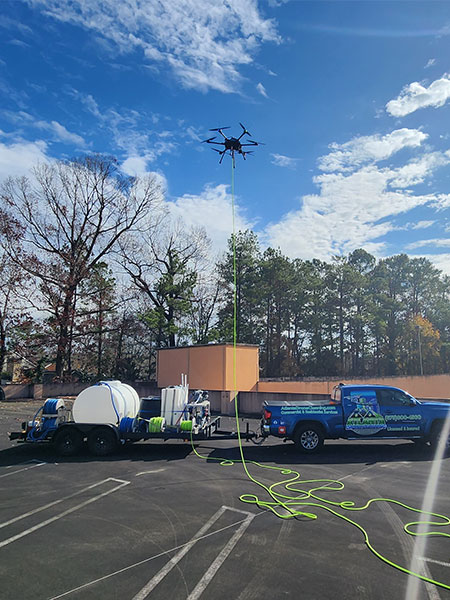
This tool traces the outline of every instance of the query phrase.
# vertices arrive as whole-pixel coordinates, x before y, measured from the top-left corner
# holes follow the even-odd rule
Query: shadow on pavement
[[[434,452],[429,446],[420,447],[408,441],[392,443],[327,441],[319,454],[308,455],[299,452],[293,443],[265,443],[259,446],[243,441],[245,459],[258,462],[285,465],[320,464],[371,464],[402,461],[415,462],[433,461]],[[73,463],[136,461],[148,462],[159,461],[175,461],[184,459],[193,453],[190,443],[171,440],[167,442],[139,442],[122,446],[115,454],[105,457],[90,456],[86,446],[79,455],[72,457],[62,457],[57,455],[51,444],[23,444],[0,451],[0,466],[8,466],[33,460],[48,462]],[[208,456],[211,462],[219,459],[240,460],[240,453],[238,444],[234,440],[226,443],[222,441],[216,447],[213,440],[194,444],[200,450],[200,454]]]

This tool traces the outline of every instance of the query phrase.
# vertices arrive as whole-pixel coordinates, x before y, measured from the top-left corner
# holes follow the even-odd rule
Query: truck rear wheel
[[[432,427],[430,435],[430,444],[434,450],[439,444],[442,435],[442,431],[444,427],[444,423],[435,423]],[[450,433],[445,440],[445,448],[444,452],[450,452]]]
[[[88,446],[90,453],[96,456],[106,456],[112,454],[116,449],[118,445],[118,440],[114,431],[107,427],[97,427],[90,432],[88,436]]]
[[[297,428],[294,435],[294,442],[299,450],[305,453],[313,453],[319,451],[323,445],[324,441],[323,433],[321,428],[314,424],[306,424]]]
[[[81,433],[77,428],[66,427],[56,433],[53,439],[53,444],[58,455],[67,457],[76,455],[81,450],[83,443],[83,437]]]

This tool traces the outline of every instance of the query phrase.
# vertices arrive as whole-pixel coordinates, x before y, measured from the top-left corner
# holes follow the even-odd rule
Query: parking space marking
[[[2,478],[32,469],[40,466],[48,464],[48,463],[39,461],[34,464],[24,468],[13,471],[0,475],[0,478]],[[21,463],[24,464],[28,464],[26,463]],[[8,467],[6,468],[10,468],[12,467]]]
[[[230,507],[222,506],[182,549],[173,557],[169,561],[131,600],[145,600],[153,590],[199,540],[227,510],[246,514],[247,516],[241,524],[239,528],[225,547],[211,565],[203,577],[210,577],[203,587],[200,582],[192,593],[193,595],[191,600],[197,599],[201,594],[209,583],[219,568],[236,544],[239,539],[255,516],[255,514],[236,509]]]
[[[103,484],[109,481],[124,482],[113,478],[108,478],[99,482],[86,487],[71,494],[54,501],[25,513],[0,524],[0,529],[20,520],[42,511],[65,501],[73,497]]]
[[[427,562],[436,564],[447,567],[450,567],[450,563],[434,559],[424,557],[420,557],[419,560],[421,560]]]
[[[145,471],[136,473],[135,476],[139,476],[147,474],[151,474],[165,471],[167,469],[163,468],[157,468],[159,469],[149,470]]]
[[[5,546],[50,524],[106,496],[120,489],[125,486],[130,484],[131,482],[113,478],[109,478],[95,485],[105,484],[105,482],[110,481],[118,482],[120,484],[113,488],[102,493],[56,515],[5,540],[0,543],[0,548]],[[44,508],[35,511],[34,512],[38,512]],[[95,486],[90,486],[90,488],[95,487]],[[32,510],[30,514],[33,514]]]
[[[132,569],[167,555],[178,550],[182,549],[187,546],[191,547],[193,545],[192,540],[190,541],[147,558],[86,583],[53,597],[49,598],[49,600],[58,600],[71,594],[101,582]],[[221,516],[226,509],[230,510],[234,512],[242,513],[253,518],[267,514],[267,509],[256,514],[229,507],[223,506],[218,512],[217,518],[215,518],[217,513],[211,518],[215,521]],[[196,538],[194,543],[201,540],[218,534],[231,528],[241,524],[247,520],[244,519],[225,526],[218,530],[212,532],[206,533],[200,537]]]
[[[189,596],[187,600],[198,600],[215,575],[218,570],[229,555],[252,521],[255,515],[249,515],[240,526],[229,541],[216,558],[202,577],[197,585]]]

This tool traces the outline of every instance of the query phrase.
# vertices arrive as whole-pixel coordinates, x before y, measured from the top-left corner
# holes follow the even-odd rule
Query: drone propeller
[[[216,136],[212,137],[208,139],[202,141],[201,143],[211,143],[212,141],[212,140],[216,139]]]
[[[213,150],[221,154],[225,152],[224,150],[220,150],[215,148],[210,148]]]
[[[243,134],[242,135],[248,134],[247,135],[251,136],[250,132],[248,131],[242,123],[239,123],[243,130]]]
[[[214,128],[208,130],[212,131],[216,131],[220,132],[221,130],[228,129],[231,127],[229,126],[226,127]]]

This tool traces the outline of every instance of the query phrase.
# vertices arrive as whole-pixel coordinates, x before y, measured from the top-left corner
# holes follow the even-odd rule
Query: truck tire
[[[298,449],[302,452],[311,454],[318,451],[323,447],[324,439],[322,428],[314,423],[311,424],[305,424],[298,427],[295,432],[294,437],[294,442]]]
[[[89,433],[87,442],[90,453],[96,456],[107,456],[113,453],[118,448],[118,441],[116,433],[110,428],[101,426],[94,429]]]
[[[430,441],[431,448],[435,449],[438,447],[440,440],[444,423],[437,422],[439,423],[434,423],[431,429],[429,442]],[[450,435],[448,435],[445,444],[445,448],[444,452],[448,453],[450,450]]]
[[[76,455],[81,450],[83,443],[83,437],[81,433],[78,429],[71,427],[64,427],[63,429],[55,433],[53,440],[54,447],[58,455],[67,457]]]

